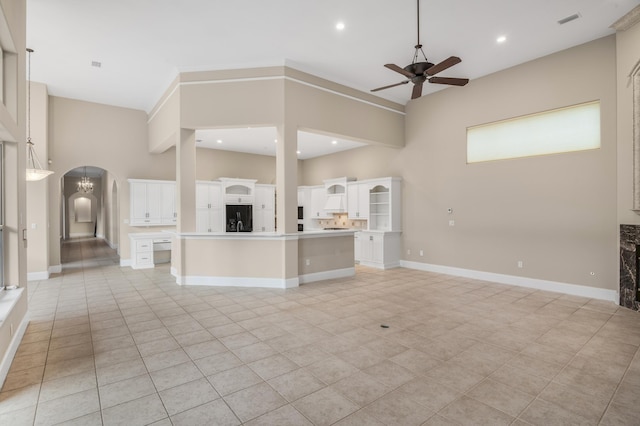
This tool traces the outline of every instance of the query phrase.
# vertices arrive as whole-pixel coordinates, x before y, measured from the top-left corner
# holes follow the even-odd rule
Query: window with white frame
[[[578,151],[596,149],[601,147],[600,118],[600,101],[585,103],[472,127],[467,128],[467,163],[473,163]]]

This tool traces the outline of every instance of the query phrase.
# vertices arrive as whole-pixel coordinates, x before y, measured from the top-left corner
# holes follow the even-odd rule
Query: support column
[[[284,124],[278,127],[278,140],[276,154],[276,181],[277,207],[277,232],[284,234],[297,234],[297,133],[297,127]],[[297,240],[287,240],[284,245],[283,262],[283,269],[286,279],[298,278],[298,244]]]
[[[177,234],[196,231],[195,202],[196,159],[195,136],[195,130],[185,129],[181,129],[176,144],[176,209],[177,215],[176,230]],[[185,261],[188,255],[184,246],[184,239],[177,238],[172,247],[172,266],[178,278],[178,283],[181,283],[181,278],[187,274],[185,270]]]

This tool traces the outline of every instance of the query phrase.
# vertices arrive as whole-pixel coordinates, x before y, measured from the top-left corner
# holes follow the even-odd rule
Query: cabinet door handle
[[[371,241],[373,241],[373,236],[370,236],[369,239]]]
[[[241,197],[238,197],[238,201],[240,204],[241,200]]]

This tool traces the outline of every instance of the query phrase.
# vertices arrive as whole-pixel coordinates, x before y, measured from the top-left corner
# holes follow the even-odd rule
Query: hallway
[[[0,425],[9,425],[237,425],[457,425],[487,424],[542,425],[590,425],[637,424],[640,408],[640,315],[607,302],[401,268],[385,271],[358,267],[355,278],[319,282],[287,290],[242,288],[182,287],[176,285],[167,264],[146,271],[119,267],[117,254],[102,241],[90,238],[63,244],[64,271],[48,280],[29,283],[30,323],[0,394]]]

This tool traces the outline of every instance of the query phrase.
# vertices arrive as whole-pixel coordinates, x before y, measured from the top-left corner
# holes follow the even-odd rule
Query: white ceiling
[[[243,152],[261,155],[276,156],[277,132],[275,127],[248,127],[239,129],[212,129],[196,130],[196,137],[197,147]],[[297,137],[298,149],[298,158],[303,160],[363,146],[367,144],[344,139],[302,131],[298,131]]]
[[[31,80],[46,83],[51,95],[72,98],[149,111],[178,72],[241,68],[284,64],[362,91],[403,81],[404,77],[383,67],[386,62],[403,66],[411,62],[416,42],[416,0],[410,0],[126,0],[27,0],[27,46],[35,50],[31,59]],[[640,3],[635,0],[421,0],[421,41],[430,62],[437,63],[452,55],[462,57],[462,62],[438,75],[473,79],[613,33],[610,25]],[[381,97],[404,104],[410,99],[412,85],[408,84],[375,93]],[[556,21],[577,13],[581,17],[562,26]],[[426,84],[424,95],[449,86]],[[343,22],[346,28],[339,32],[335,27],[337,22]],[[507,36],[507,42],[497,44],[496,37]],[[101,68],[92,66],[92,61],[101,62]],[[449,90],[465,90],[456,86]]]

